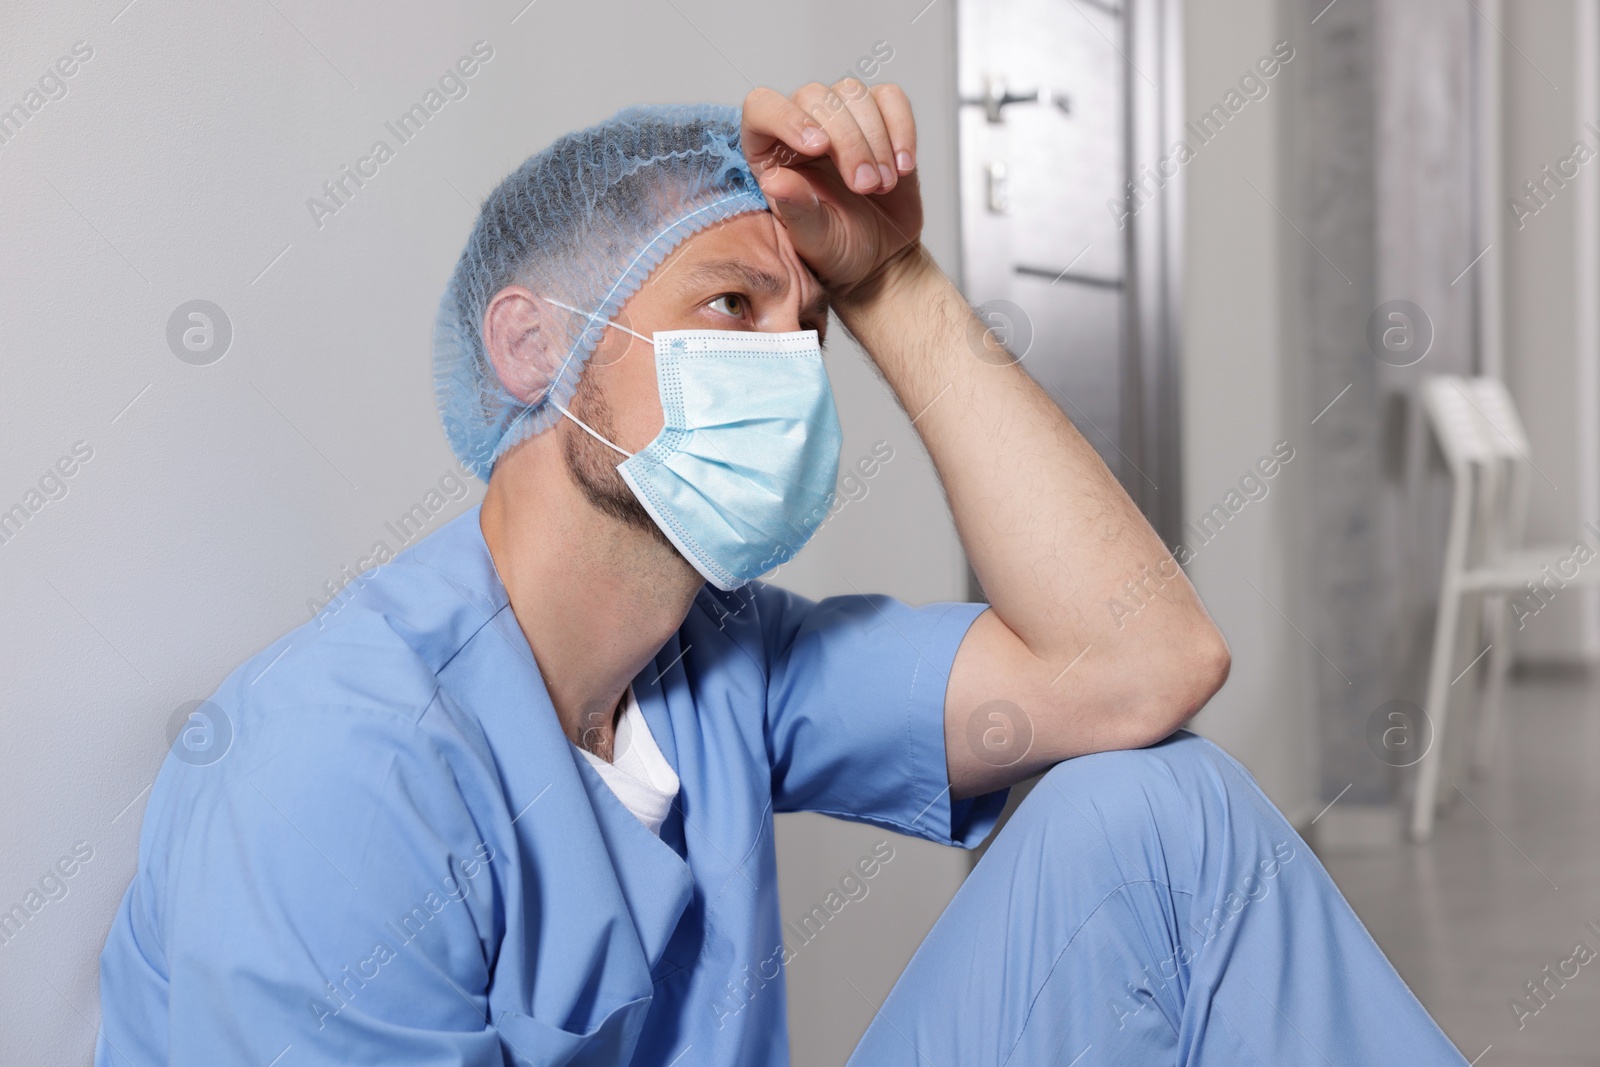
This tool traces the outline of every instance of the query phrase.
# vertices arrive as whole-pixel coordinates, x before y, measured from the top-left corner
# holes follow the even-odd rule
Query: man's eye
[[[729,301],[734,306],[725,312],[735,318],[741,318],[747,307],[746,301],[742,295],[734,293],[727,293],[714,298],[709,304],[713,306],[722,301]]]

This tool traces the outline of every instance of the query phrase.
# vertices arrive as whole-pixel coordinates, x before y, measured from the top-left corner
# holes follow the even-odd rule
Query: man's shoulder
[[[215,783],[251,773],[284,754],[298,763],[329,757],[354,769],[398,747],[424,751],[465,742],[476,749],[478,730],[441,690],[437,674],[501,610],[495,587],[473,574],[472,546],[451,545],[441,537],[447,526],[384,564],[356,576],[327,607],[236,666],[208,696],[169,727],[171,762],[206,767],[226,762],[204,778]],[[442,713],[428,714],[443,702]]]
[[[505,604],[505,597],[476,533],[476,512],[473,508],[385,563],[355,576],[313,616],[238,666],[218,689],[214,699],[248,705],[338,705],[417,715],[432,701],[438,673]]]
[[[495,794],[495,766],[480,722],[440,686],[438,674],[503,607],[503,591],[473,568],[492,565],[467,537],[449,541],[447,525],[387,562],[356,577],[327,607],[236,667],[211,694],[170,731],[171,744],[145,807],[139,861],[157,897],[201,891],[219,868],[275,867],[293,856],[362,857],[370,835],[419,827],[457,843],[473,833],[473,808]]]
[[[247,704],[344,705],[419,714],[432,698],[437,672],[490,617],[457,597],[447,582],[428,566],[403,557],[365,576],[365,583],[344,602],[325,609],[237,667],[218,690],[217,699]]]
[[[396,777],[454,788],[489,762],[480,726],[441,689],[437,672],[494,616],[489,607],[464,594],[456,577],[420,553],[406,553],[358,578],[345,599],[287,633],[236,667],[207,699],[189,711],[187,721],[177,725],[151,801],[158,822],[189,823],[193,811],[213,805],[267,803],[275,811],[291,804],[348,811],[380,796]]]

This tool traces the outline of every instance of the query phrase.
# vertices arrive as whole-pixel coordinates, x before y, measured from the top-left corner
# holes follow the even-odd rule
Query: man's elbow
[[[1161,740],[1187,724],[1225,684],[1231,669],[1231,653],[1225,639],[1215,627],[1208,623],[1195,633],[1168,645],[1162,652],[1163,669],[1146,674],[1147,686],[1141,702],[1146,710],[1148,744]]]
[[[1219,630],[1209,623],[1185,643],[1186,647],[1176,657],[1183,665],[1174,686],[1176,698],[1170,710],[1172,719],[1166,733],[1179,729],[1195,716],[1224,685],[1231,670],[1231,651]]]

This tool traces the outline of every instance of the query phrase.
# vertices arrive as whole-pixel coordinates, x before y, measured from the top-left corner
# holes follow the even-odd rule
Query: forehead
[[[796,252],[785,228],[768,212],[748,212],[727,220],[713,224],[686,239],[650,278],[646,284],[668,287],[693,287],[699,283],[714,284],[719,280],[710,275],[733,273],[717,269],[740,266],[782,279],[790,288],[798,284],[802,304],[821,291],[822,285]]]

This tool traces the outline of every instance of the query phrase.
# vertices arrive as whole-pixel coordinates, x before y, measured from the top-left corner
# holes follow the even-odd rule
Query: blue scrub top
[[[1006,791],[952,803],[948,793],[942,705],[954,652],[984,604],[940,603],[916,609],[881,595],[811,600],[757,582],[731,594],[702,588],[681,628],[632,683],[650,729],[682,787],[659,838],[641,825],[567,741],[488,551],[474,507],[357,582],[357,588],[232,672],[163,763],[143,818],[137,872],[122,901],[101,957],[103,1023],[95,1064],[274,1063],[280,1066],[391,1062],[414,1065],[787,1064],[788,1056],[773,811],[813,810],[968,849],[994,828]]]

